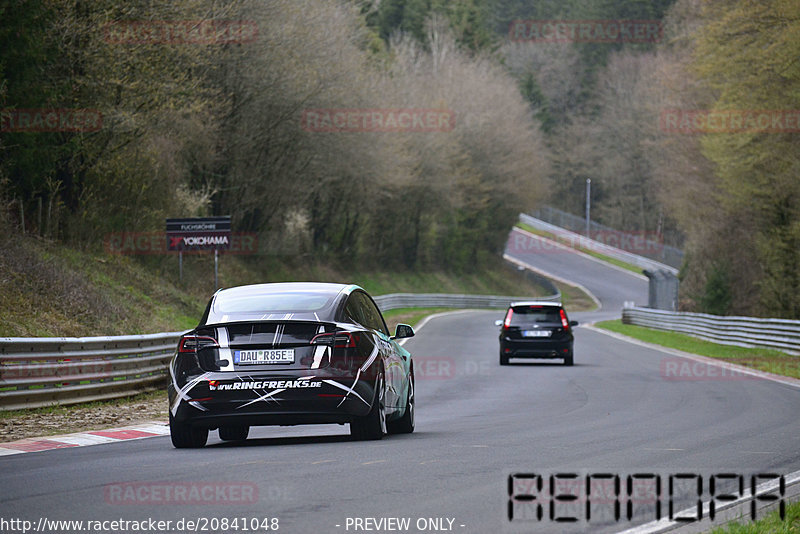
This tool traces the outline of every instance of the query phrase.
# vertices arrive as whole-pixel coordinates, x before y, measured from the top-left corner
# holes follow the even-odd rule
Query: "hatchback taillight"
[[[563,308],[559,310],[560,314],[560,318],[563,326],[565,330],[569,330],[569,323],[565,312]]]
[[[509,308],[505,317],[503,325],[506,330],[510,327],[511,321],[513,314],[513,309]]]
[[[178,351],[180,353],[195,353],[201,349],[210,347],[214,348],[219,346],[217,340],[208,336],[184,335],[179,342]]]

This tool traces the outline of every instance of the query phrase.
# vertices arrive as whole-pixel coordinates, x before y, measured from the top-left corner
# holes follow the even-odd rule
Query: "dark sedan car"
[[[394,340],[414,336],[413,328],[398,324],[395,335],[390,337],[385,321],[372,298],[359,286],[321,283],[276,283],[236,287],[217,291],[212,297],[198,326],[182,336],[170,365],[169,416],[172,443],[177,448],[205,446],[209,431],[218,428],[221,440],[245,440],[251,426],[331,423],[348,424],[355,439],[381,439],[385,433],[409,433],[414,431],[414,378],[412,357]]]
[[[578,321],[570,321],[561,303],[545,301],[513,302],[508,309],[504,320],[496,323],[501,329],[499,338],[500,344],[499,365],[507,365],[510,358],[554,358],[563,359],[565,365],[573,365],[573,338],[572,327],[578,325]]]

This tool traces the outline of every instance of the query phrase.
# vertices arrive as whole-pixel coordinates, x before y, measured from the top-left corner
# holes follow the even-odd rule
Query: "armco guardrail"
[[[622,323],[689,334],[699,338],[722,344],[746,347],[760,347],[780,350],[795,355],[800,354],[800,321],[794,320],[758,318],[734,316],[720,316],[698,313],[674,312],[637,307],[625,307],[622,313]]]
[[[582,247],[628,263],[645,270],[653,271],[664,270],[677,275],[679,271],[675,267],[605,244],[582,235],[525,214],[520,214],[519,218],[521,222],[564,239],[576,247]]]
[[[148,335],[72,338],[0,338],[0,410],[31,408],[58,404],[62,405],[127,396],[155,387],[162,387],[167,379],[169,361],[176,347],[181,331]],[[531,299],[526,297],[438,294],[400,294],[379,295],[375,299],[382,311],[410,307],[495,308],[505,308],[511,301]],[[537,300],[557,300],[561,296],[556,294]]]
[[[528,214],[546,222],[579,234],[585,234],[586,222],[585,217],[572,214],[550,206],[541,206]],[[637,252],[641,255],[679,269],[683,265],[684,254],[681,249],[664,244],[660,241],[645,240],[644,246]],[[607,244],[612,244],[607,240],[615,239],[623,242],[632,234],[606,226],[592,220],[589,226],[589,237],[601,235]]]
[[[176,347],[180,332],[146,335],[73,338],[0,338],[0,410],[31,408],[57,404],[69,404],[127,396],[166,383],[167,364]]]

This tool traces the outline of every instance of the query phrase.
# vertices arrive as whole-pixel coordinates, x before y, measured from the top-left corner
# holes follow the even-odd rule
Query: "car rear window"
[[[311,312],[323,309],[331,302],[331,294],[310,294],[306,292],[288,292],[263,295],[232,295],[220,294],[215,300],[212,310],[218,313],[227,313],[290,312]]]
[[[524,306],[513,308],[513,312],[510,324],[512,326],[518,326],[522,324],[537,323],[546,323],[551,322],[556,323],[560,323],[560,315],[558,307],[546,306]]]

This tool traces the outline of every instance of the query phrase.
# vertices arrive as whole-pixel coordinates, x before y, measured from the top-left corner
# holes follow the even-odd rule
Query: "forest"
[[[289,250],[298,257],[373,268],[472,271],[500,253],[518,214],[548,204],[581,215],[585,180],[593,180],[593,220],[624,230],[651,232],[687,253],[681,276],[681,309],[715,313],[800,318],[800,127],[800,7],[795,0],[562,0],[130,0],[8,0],[0,6],[0,198],[3,216],[15,230],[81,249],[99,250],[109,232],[160,232],[165,218],[230,214],[238,231],[259,233],[264,255]],[[516,21],[642,21],[661,27],[653,40],[521,39],[509,30]],[[711,117],[738,116],[725,127],[711,127]],[[767,127],[752,118],[761,112],[773,118]],[[691,126],[670,118],[691,115]],[[329,117],[324,127],[308,118]]]

